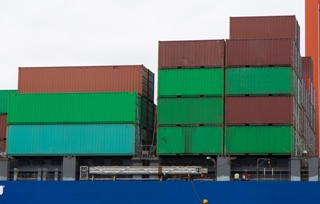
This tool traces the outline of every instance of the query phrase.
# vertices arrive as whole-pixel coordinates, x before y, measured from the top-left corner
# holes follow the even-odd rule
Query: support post
[[[37,177],[37,181],[41,181],[41,173],[42,169],[40,168],[38,168]]]
[[[301,159],[298,157],[292,157],[291,156],[290,161],[291,176],[290,180],[293,181],[301,181]]]
[[[216,169],[217,181],[230,181],[231,170],[231,166],[229,161],[229,157],[217,157],[217,167]]]
[[[307,180],[312,181],[319,181],[319,175],[318,171],[319,167],[319,158],[317,157],[309,157],[308,160],[308,175],[309,179]]]
[[[76,177],[76,157],[63,157],[63,170],[62,174],[63,176],[62,180],[65,181],[75,181]]]
[[[150,160],[149,166],[159,166],[159,160]],[[159,177],[159,175],[149,175],[149,178],[158,179]]]
[[[142,166],[142,160],[133,160],[132,163],[133,166]],[[133,175],[132,178],[139,179],[140,178],[141,180],[142,176],[143,175]]]
[[[45,168],[43,170],[42,180],[45,181],[47,180],[47,174],[48,170],[49,169]]]
[[[9,160],[6,158],[0,158],[0,181],[4,181],[8,180],[8,174],[9,164]]]

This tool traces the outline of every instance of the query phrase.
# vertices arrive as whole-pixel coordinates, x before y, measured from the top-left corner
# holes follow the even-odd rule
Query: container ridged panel
[[[218,68],[216,67],[224,68],[224,58],[225,40],[197,40],[193,41],[159,41],[158,69],[167,68],[176,68],[180,67],[184,68],[207,67],[211,67]]]
[[[7,125],[7,115],[3,114],[1,115],[0,116],[0,140],[4,138],[6,138],[6,135],[7,131],[6,133]]]
[[[91,124],[89,125],[16,125],[8,126],[7,154],[13,156],[62,156],[66,155],[85,156],[92,156],[127,155],[133,155],[135,150],[136,132],[136,126],[124,124],[120,125],[114,124]]]
[[[157,151],[158,155],[173,155],[177,154],[186,155],[211,154],[222,154],[222,149],[223,127],[160,127],[158,128],[157,143]]]
[[[7,111],[8,105],[8,99],[10,94],[16,94],[17,92],[17,90],[0,90],[0,114],[6,114],[8,110]]]
[[[224,108],[223,110],[224,105],[223,98],[174,98],[158,99],[158,125],[175,125],[179,124],[181,125],[204,124],[223,124],[223,116]]]
[[[158,97],[176,97],[177,95],[184,96],[197,96],[201,95],[208,96],[222,96],[224,93],[224,69],[217,68],[215,69],[177,69],[163,70],[159,70]]]
[[[125,93],[66,93],[44,94],[17,94],[9,96],[9,112],[7,120],[7,124],[46,124],[69,123],[136,123],[136,111],[140,101],[140,96],[135,93],[123,92]]]
[[[246,68],[232,68],[226,69],[226,95],[247,95],[245,94],[253,95],[266,95],[270,94],[281,95],[295,95],[297,91],[294,89],[298,89],[297,88],[294,82],[296,82],[296,75],[290,67],[275,67],[271,68],[267,67],[259,68],[257,67],[253,68],[250,67]]]
[[[240,155],[244,154],[255,155],[266,155],[270,154],[281,155],[289,155],[293,153],[294,135],[295,132],[292,126],[228,126],[225,130],[225,153],[227,154]]]

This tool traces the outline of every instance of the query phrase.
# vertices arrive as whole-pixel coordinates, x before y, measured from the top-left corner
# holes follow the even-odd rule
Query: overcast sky
[[[229,16],[286,15],[296,15],[301,27],[301,53],[304,54],[305,47],[304,42],[305,31],[304,12],[304,0],[112,0],[0,0],[0,89],[17,89],[18,73],[18,66],[64,66],[87,65],[102,65],[143,64],[157,74],[158,40],[189,40],[212,39],[226,39],[229,35]]]

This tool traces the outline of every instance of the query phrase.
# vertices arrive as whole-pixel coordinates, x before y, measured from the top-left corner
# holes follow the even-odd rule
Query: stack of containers
[[[306,112],[307,116],[306,125],[306,133],[305,138],[307,143],[312,151],[315,151],[315,108],[314,103],[315,105],[314,98],[314,89],[312,81],[313,81],[313,62],[311,57],[302,57],[302,78],[304,83],[306,87],[306,102],[305,100],[306,106]]]
[[[305,142],[303,138],[299,122],[303,122],[303,114],[299,119],[299,114],[302,104],[301,96],[299,94],[299,89],[301,78],[301,59],[299,51],[299,26],[295,16],[276,16],[272,17],[231,17],[230,22],[230,40],[226,40],[226,79],[225,122],[226,126],[225,133],[225,153],[233,155],[294,155],[298,154],[305,149]]]
[[[17,156],[62,156],[66,155],[83,156],[131,156],[138,153],[140,144],[150,144],[152,138],[153,126],[149,120],[154,120],[153,87],[149,87],[150,83],[149,78],[153,81],[154,75],[142,65],[135,65],[131,66],[104,66],[82,67],[57,67],[19,68],[19,75],[18,94],[11,94],[9,98],[8,119],[8,144],[7,149],[8,155]]]
[[[157,139],[157,152],[159,156],[174,155],[217,155],[223,153],[223,132],[224,92],[224,56],[225,40],[201,40],[199,41],[163,41],[159,42],[158,86]]]
[[[0,152],[6,152],[6,144],[7,124],[6,126],[7,120],[7,114],[8,98],[10,94],[18,93],[17,92],[17,90],[0,90]]]

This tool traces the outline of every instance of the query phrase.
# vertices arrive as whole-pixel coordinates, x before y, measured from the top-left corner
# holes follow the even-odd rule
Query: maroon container
[[[293,67],[296,71],[297,65],[297,50],[292,39],[245,39],[239,40],[226,40],[226,67],[263,67],[274,66],[272,67],[281,66],[288,66]]]
[[[224,68],[224,56],[225,40],[199,40],[195,41],[159,41],[158,69],[179,68],[199,68],[203,67],[212,68]]]
[[[313,77],[313,62],[311,57],[303,57],[301,58],[302,60],[302,75],[303,77],[307,77],[310,78],[310,79],[312,83]]]
[[[6,138],[6,133],[7,125],[6,123],[7,119],[7,115],[1,114],[0,117],[0,139]]]
[[[306,76],[305,78],[304,76],[302,77],[304,84],[305,82],[305,86],[308,93],[310,94],[311,88],[310,90],[311,84],[310,78]]]
[[[41,93],[64,92],[136,92],[148,98],[153,101],[153,93],[154,87],[149,87],[149,84],[153,86],[153,83],[149,83],[149,70],[142,65],[129,65],[127,66],[90,66],[68,67],[51,67],[19,68],[18,91],[20,93]],[[149,97],[149,92],[151,93]]]
[[[259,39],[282,38],[290,38],[294,40],[299,48],[300,46],[300,27],[297,21],[295,16],[257,16],[253,17],[230,17],[230,39]]]
[[[0,152],[6,152],[6,140],[4,139],[0,139]]]
[[[274,96],[268,96],[266,97],[226,97],[225,104],[225,121],[226,125],[243,125],[247,124],[251,125],[259,125],[276,124],[291,125],[295,124],[295,115],[294,117],[295,101],[292,96],[280,96],[282,97]]]

